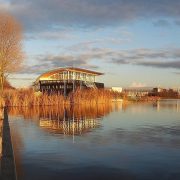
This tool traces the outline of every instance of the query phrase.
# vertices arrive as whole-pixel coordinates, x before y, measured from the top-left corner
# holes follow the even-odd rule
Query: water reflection
[[[115,110],[118,111],[123,108],[122,107],[122,103],[118,103],[114,104],[102,104],[95,106],[87,106],[77,105],[73,106],[51,107],[36,107],[30,108],[30,109],[25,107],[23,108],[10,108],[9,113],[12,116],[23,116],[24,119],[32,120],[37,122],[41,128],[48,131],[49,132],[60,134],[73,135],[81,135],[81,134],[89,132],[96,128],[100,128],[100,121],[102,117],[106,116]]]
[[[80,134],[88,132],[95,128],[101,127],[100,126],[99,121],[96,119],[84,117],[80,118],[75,117],[74,115],[74,113],[72,117],[70,117],[66,116],[66,111],[65,109],[63,119],[57,117],[57,119],[53,119],[52,117],[46,117],[40,118],[40,127],[41,127],[48,130],[54,132],[52,133],[57,133],[71,135],[80,135]]]
[[[131,109],[131,111],[136,112],[143,112],[144,110],[147,111],[147,108],[148,106],[153,108],[154,109],[155,109],[160,112],[161,111],[167,110],[169,111],[180,112],[180,100],[176,99],[163,99],[165,100],[160,100],[152,102],[151,101],[137,102],[125,102],[123,103],[121,108],[119,109],[122,109],[124,111],[129,111],[127,110]],[[144,104],[144,109],[143,107]]]
[[[39,125],[43,129],[53,133],[63,134],[70,135],[80,135],[92,131],[93,129],[101,127],[100,120],[102,117],[106,116],[112,112],[125,111],[123,112],[130,111],[136,113],[141,113],[145,111],[148,111],[147,107],[156,108],[158,112],[165,110],[180,112],[180,100],[161,100],[153,103],[149,102],[119,102],[108,104],[102,104],[95,106],[73,105],[75,106],[60,106],[62,107],[54,106],[37,107],[29,108],[26,107],[22,108],[10,108],[8,113],[12,116],[22,116],[26,120],[36,121]]]
[[[0,160],[2,156],[2,133],[3,119],[3,110],[4,109],[0,108]]]
[[[173,110],[177,112],[180,112],[180,100],[159,100],[161,101],[157,101],[154,105],[155,105],[156,108],[157,106],[157,111],[159,111],[165,109],[169,109]]]
[[[163,100],[154,103],[150,102],[140,102],[104,104],[96,106],[87,106],[78,105],[72,106],[50,107],[18,108],[13,108],[9,109],[12,138],[14,146],[18,175],[18,179],[28,180],[51,179],[55,180],[62,179],[68,180],[73,179],[75,180],[88,179],[179,179],[180,157],[179,149],[180,147],[180,130],[179,111],[179,105],[180,101],[173,100],[167,101]]]

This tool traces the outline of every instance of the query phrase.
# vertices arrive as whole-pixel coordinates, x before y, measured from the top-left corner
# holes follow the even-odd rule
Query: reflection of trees
[[[28,119],[35,120],[39,119],[39,126],[51,132],[57,133],[68,134],[73,134],[75,135],[80,134],[91,131],[91,130],[95,128],[100,127],[100,124],[98,119],[102,117],[107,115],[114,110],[117,110],[121,108],[121,105],[115,104],[117,105],[111,104],[99,104],[95,106],[87,105],[62,106],[63,107],[54,106],[50,106],[38,107],[40,106],[29,108],[11,108],[9,111],[10,115],[16,116],[20,115],[22,116],[23,115],[25,119]]]

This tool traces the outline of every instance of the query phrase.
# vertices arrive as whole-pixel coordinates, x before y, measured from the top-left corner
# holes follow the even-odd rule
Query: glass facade
[[[68,71],[64,71],[59,73],[54,74],[49,77],[50,80],[77,80],[82,81],[95,82],[95,75],[91,74],[84,73],[82,72]]]

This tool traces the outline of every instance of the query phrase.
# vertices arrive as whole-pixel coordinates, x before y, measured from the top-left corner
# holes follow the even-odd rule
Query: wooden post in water
[[[5,180],[16,180],[16,173],[14,157],[13,149],[11,140],[10,129],[8,119],[8,114],[6,106],[4,109],[4,116],[2,126],[2,150],[1,167],[1,171],[2,179]]]

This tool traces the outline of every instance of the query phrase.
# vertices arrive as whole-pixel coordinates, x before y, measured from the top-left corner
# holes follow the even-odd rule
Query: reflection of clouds
[[[126,129],[117,128],[113,130],[109,133],[109,136],[111,136],[115,138],[115,140],[121,143],[137,144],[147,144],[151,143],[156,145],[157,146],[164,146],[174,148],[180,148],[180,143],[179,139],[180,133],[180,126],[173,126],[169,127],[161,126],[148,126],[146,127],[141,127],[131,131]]]

